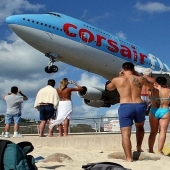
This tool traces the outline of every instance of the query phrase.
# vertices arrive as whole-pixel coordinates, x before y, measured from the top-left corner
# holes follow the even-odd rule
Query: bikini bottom
[[[168,108],[151,108],[150,111],[151,113],[155,118],[160,119],[164,117],[164,115],[165,115],[170,112],[170,109]]]

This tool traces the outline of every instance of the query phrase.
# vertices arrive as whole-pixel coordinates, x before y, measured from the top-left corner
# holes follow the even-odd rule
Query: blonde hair
[[[59,90],[61,90],[61,91],[65,89],[67,87],[68,83],[68,79],[67,78],[63,78],[60,82],[59,86]]]

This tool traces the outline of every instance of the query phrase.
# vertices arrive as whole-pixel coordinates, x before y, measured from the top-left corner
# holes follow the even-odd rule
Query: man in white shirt
[[[51,123],[51,121],[55,119],[56,115],[55,111],[57,107],[59,101],[59,97],[57,92],[55,88],[54,89],[55,84],[55,80],[49,78],[47,86],[39,90],[39,92],[37,94],[36,99],[34,105],[35,108],[40,111],[40,118],[41,122],[39,126],[39,137],[45,137],[44,132],[45,126],[48,120],[50,125]],[[53,129],[49,129],[49,131],[48,136],[51,137],[53,136]]]

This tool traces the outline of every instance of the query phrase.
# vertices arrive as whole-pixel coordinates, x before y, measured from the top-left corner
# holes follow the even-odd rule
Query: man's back
[[[113,89],[117,88],[118,91],[120,96],[120,103],[140,103],[142,102],[141,98],[141,94],[142,86],[145,85],[152,87],[153,85],[153,84],[149,82],[146,78],[134,75],[133,76],[133,72],[129,71],[125,71],[123,75],[119,77],[113,78],[110,84],[107,85],[107,89],[109,90],[113,90]]]
[[[141,103],[142,101],[140,97],[142,86],[143,85],[141,77],[129,74],[129,75],[126,76],[126,75],[119,77],[118,77],[114,79],[113,80],[118,91],[120,96],[120,103]]]
[[[21,103],[23,103],[23,97],[21,96],[16,95],[12,94],[10,95],[5,96],[5,98],[4,98],[7,104],[7,109],[6,113],[9,114],[17,114],[21,112]]]

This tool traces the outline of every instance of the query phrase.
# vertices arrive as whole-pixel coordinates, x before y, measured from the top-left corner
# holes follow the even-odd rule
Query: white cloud
[[[120,105],[121,104],[114,104],[116,105],[112,106],[113,109],[112,110],[108,110],[103,116],[104,117],[118,117],[118,109]]]
[[[124,32],[118,31],[120,32],[116,33],[116,36],[122,39],[126,40],[127,37],[126,34],[122,33]]]
[[[149,2],[145,4],[143,4],[139,2],[137,2],[135,6],[138,10],[143,11],[150,13],[158,13],[169,12],[170,10],[170,6],[167,6],[162,3],[158,2]]]
[[[73,117],[77,117],[81,118],[79,117],[83,118],[81,117],[88,118],[93,118],[98,116],[98,114],[99,108],[96,108],[88,106],[84,104],[83,105],[74,107],[73,112]]]
[[[90,76],[86,73],[84,73],[81,75],[81,79],[77,82],[81,85],[83,86],[86,85],[84,86],[89,86],[96,87],[94,86],[104,88],[104,83],[102,83],[102,81],[101,77],[97,76],[94,75]]]
[[[80,19],[84,19],[86,16],[88,12],[88,10],[84,10],[82,16],[81,14]]]
[[[39,10],[44,8],[44,5],[38,4],[31,4],[29,1],[25,0],[1,0],[0,7],[0,23],[4,22],[4,21],[6,17],[14,14],[19,14],[26,11],[39,11]]]
[[[24,107],[26,110],[24,109],[23,116],[26,118],[30,118],[34,117],[37,119],[39,118],[36,109],[33,108],[35,97],[39,89],[43,87],[47,84],[47,81],[49,78],[58,79],[62,76],[66,74],[67,74],[67,66],[60,62],[56,64],[58,66],[60,71],[57,73],[50,74],[45,73],[44,68],[48,63],[49,61],[47,57],[45,57],[43,53],[41,53],[30,46],[23,41],[14,34],[8,36],[8,41],[0,41],[0,55],[1,53],[0,62],[0,66],[1,70],[0,75],[0,90],[1,98],[9,92],[12,86],[18,86],[21,91],[23,91],[24,94],[28,96],[28,101],[24,102]],[[0,113],[2,114],[6,112],[6,105],[5,101],[2,100],[0,104],[1,104]]]
[[[99,16],[94,17],[88,20],[88,22],[92,24],[92,25],[96,25],[98,21],[107,19],[108,17],[109,19],[110,14],[106,12],[106,13],[103,14]]]

